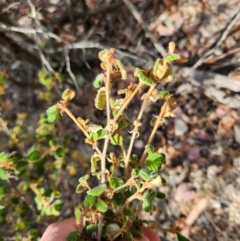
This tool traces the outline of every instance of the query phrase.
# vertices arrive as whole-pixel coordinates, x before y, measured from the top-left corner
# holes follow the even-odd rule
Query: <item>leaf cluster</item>
[[[88,233],[90,238],[94,236],[100,241],[102,237],[108,240],[114,240],[122,235],[129,240],[142,235],[141,229],[143,225],[143,221],[139,218],[139,214],[143,211],[152,213],[154,209],[154,200],[157,198],[161,199],[166,196],[158,191],[158,187],[165,182],[160,173],[161,168],[165,161],[165,156],[160,147],[153,147],[152,142],[156,131],[164,122],[165,118],[174,116],[173,111],[176,107],[176,103],[172,95],[168,92],[164,90],[158,91],[157,86],[159,83],[172,81],[173,76],[171,63],[180,59],[180,55],[174,53],[175,45],[172,41],[169,45],[168,54],[162,59],[157,59],[153,67],[143,70],[136,68],[134,75],[138,79],[138,83],[128,83],[127,88],[118,90],[119,97],[114,97],[111,93],[112,83],[115,79],[120,77],[125,82],[127,78],[127,72],[122,62],[114,57],[115,49],[103,50],[98,54],[103,72],[97,76],[93,84],[98,89],[95,100],[95,107],[100,110],[105,110],[106,114],[107,122],[105,126],[95,124],[81,116],[74,116],[69,107],[75,95],[74,91],[69,89],[65,90],[62,96],[62,100],[47,110],[48,120],[53,121],[57,118],[58,114],[67,114],[79,128],[85,136],[85,142],[91,145],[95,152],[90,159],[91,167],[91,175],[86,175],[79,178],[75,193],[84,195],[84,199],[75,210],[75,214],[77,222],[82,220],[84,227],[82,231],[69,234],[68,240],[85,240]],[[153,127],[141,156],[136,155],[133,148],[135,140],[140,134],[144,110],[149,103],[154,103],[160,99],[164,102],[158,113],[149,124]],[[129,118],[126,113],[129,103],[134,100],[137,94],[142,94],[141,98],[142,102],[136,119]],[[100,183],[91,188],[91,178],[96,176]],[[129,131],[132,135],[129,139],[124,136],[124,129]],[[114,152],[110,151],[110,146],[114,147]]]

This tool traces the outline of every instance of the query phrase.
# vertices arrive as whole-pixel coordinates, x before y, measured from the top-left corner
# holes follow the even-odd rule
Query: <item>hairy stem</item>
[[[106,155],[109,141],[111,133],[110,132],[110,123],[111,119],[110,106],[110,67],[112,66],[108,65],[107,68],[107,73],[105,85],[106,89],[106,94],[107,118],[107,134],[105,138],[103,150],[103,154],[101,158],[101,170],[102,174],[101,178],[101,182],[104,183],[106,182],[105,172],[106,170]]]
[[[135,120],[134,128],[128,150],[127,155],[125,159],[125,174],[128,175],[128,168],[130,156],[132,152],[134,142],[136,137],[138,133],[139,126],[141,125],[140,122],[141,119],[144,111],[145,109],[150,96],[155,88],[156,85],[152,85],[148,91],[145,96],[140,110],[136,122]]]
[[[57,104],[57,108],[58,108],[66,113],[74,122],[80,129],[83,132],[86,137],[86,138],[90,138],[90,136],[89,135],[85,129],[77,119],[72,113],[72,112],[65,106],[61,102]],[[99,155],[100,155],[101,158],[103,155],[99,148],[98,148],[96,144],[94,147]]]
[[[119,111],[118,114],[114,117],[113,122],[114,123],[116,122],[121,115],[122,113],[126,108],[130,102],[134,97],[140,90],[143,86],[144,85],[143,83],[139,83],[138,85],[132,93],[128,98]]]
[[[160,112],[157,119],[153,129],[150,135],[148,140],[147,145],[150,145],[152,142],[156,132],[159,126],[160,121],[162,120],[166,112],[167,107],[168,103],[169,100],[171,96],[169,96],[165,101],[163,105],[161,107]],[[146,157],[146,155],[147,153],[145,149],[140,159],[140,163],[142,163]]]

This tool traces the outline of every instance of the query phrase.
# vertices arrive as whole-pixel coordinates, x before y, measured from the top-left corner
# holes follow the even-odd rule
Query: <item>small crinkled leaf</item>
[[[175,53],[174,53],[172,54],[171,54],[167,56],[164,58],[164,62],[169,63],[171,63],[172,62],[180,59],[180,55]]]
[[[82,213],[79,208],[75,208],[74,215],[75,213],[76,223],[76,224],[80,224],[81,220],[81,215]]]
[[[103,49],[105,50],[101,50],[98,54],[99,59],[102,61],[104,60],[104,57],[108,51],[107,49]]]
[[[95,205],[96,209],[101,212],[105,213],[108,209],[108,207],[106,203],[100,199],[98,199]]]
[[[132,232],[126,232],[125,231],[124,236],[127,240],[128,241],[134,241],[134,238],[132,234],[130,233]]]
[[[142,207],[145,212],[151,212],[153,209],[153,200],[156,196],[156,195],[155,191],[154,191],[150,189],[146,190],[143,196],[143,200]]]
[[[98,141],[97,140],[105,138],[107,131],[105,129],[101,129],[96,132],[94,132],[90,133],[90,139],[94,141]]]
[[[36,161],[40,159],[41,155],[41,154],[38,150],[34,150],[30,152],[27,157],[28,161]]]
[[[158,153],[154,152],[156,153],[152,153],[147,156],[146,161],[146,165],[149,170],[157,171],[161,168],[162,162],[163,164],[165,160],[165,156],[162,154]]]
[[[28,233],[29,236],[32,237],[36,237],[38,234],[38,230],[36,229],[30,229]]]
[[[78,193],[78,194],[83,192],[86,188],[87,187],[84,187],[81,183],[77,185],[79,186],[76,187],[76,193]]]
[[[89,179],[90,175],[88,173],[87,175],[83,175],[85,176],[79,178],[78,181],[80,183],[84,181],[87,181]]]
[[[90,224],[86,226],[86,232],[89,233],[97,232],[98,228],[96,224]]]
[[[97,164],[100,159],[101,159],[98,153],[94,153],[91,158],[91,173],[92,175],[96,175],[96,172],[98,168],[98,165]]]
[[[55,210],[55,211],[60,212],[61,211],[64,204],[62,200],[58,199],[54,201],[53,204],[52,204]],[[58,214],[59,213],[56,213],[56,217]]]
[[[111,223],[113,224],[109,224],[107,227],[107,234],[111,236],[112,237],[113,237],[117,234],[120,229],[119,225],[115,223]]]
[[[132,211],[128,209],[124,209],[126,210],[123,210],[122,214],[125,216],[130,217],[132,215]]]
[[[165,98],[169,96],[170,95],[169,91],[160,91],[159,93],[160,97]]]
[[[121,79],[126,80],[127,76],[127,72],[124,66],[120,60],[117,60],[117,64],[121,74]]]
[[[125,199],[123,195],[121,194],[123,193],[114,193],[114,194],[111,200],[113,202],[111,202],[113,206],[113,207],[120,206],[124,205],[125,201]]]
[[[63,93],[62,95],[62,99],[66,102],[68,102],[72,100],[75,96],[75,92],[74,91],[70,89],[66,89]]]
[[[110,177],[109,179],[109,183],[111,188],[115,189],[123,185],[124,183],[124,181],[120,178],[114,177]]]
[[[56,106],[57,105],[52,105],[54,106],[49,107],[46,112],[47,114],[47,118],[48,122],[52,122],[56,120],[58,115],[58,110]]]
[[[123,142],[123,138],[122,137],[119,133],[116,133],[112,135],[110,140],[112,145],[117,145],[121,146]]]
[[[154,147],[151,145],[146,145],[145,148],[146,152],[150,154],[154,152]]]
[[[9,157],[14,164],[16,164],[23,159],[23,158],[22,154],[18,153],[19,152],[16,152],[12,153]]]
[[[81,232],[77,231],[73,231],[69,233],[67,237],[67,241],[78,241],[81,234]]]
[[[131,175],[133,178],[137,178],[139,175],[139,169],[137,168],[133,168],[135,169],[132,169]]]
[[[154,201],[153,200],[156,196],[156,192],[155,191],[151,189],[148,189],[144,192],[143,199],[146,199],[150,201]]]
[[[188,239],[181,234],[179,233],[177,233],[177,235],[178,241],[189,241],[189,239]]]
[[[163,199],[167,196],[165,194],[160,192],[156,192],[156,198],[161,199]]]
[[[29,163],[25,161],[20,161],[15,165],[17,166],[15,166],[17,171],[21,172],[26,169],[26,166],[30,164]]]
[[[64,148],[60,147],[56,149],[56,154],[57,158],[63,158],[65,156],[65,152]]]
[[[100,88],[102,84],[104,75],[103,73],[99,74],[98,74],[95,79],[93,83],[93,86],[96,88]]]
[[[140,82],[146,84],[144,85],[152,86],[154,84],[153,80],[147,77],[144,73],[144,72],[139,69],[136,69],[134,73],[134,75],[136,78],[137,76]]]
[[[3,162],[7,161],[8,157],[8,154],[7,154],[3,152],[1,153],[0,154],[0,161]]]
[[[94,196],[99,196],[103,193],[104,193],[107,188],[106,184],[102,184],[98,186],[96,186],[96,187],[92,189],[87,191],[87,194]]]
[[[84,206],[88,208],[90,208],[94,206],[96,202],[96,199],[98,199],[94,196],[90,195],[86,195],[85,199],[84,200]]]
[[[99,89],[96,96],[95,101],[95,107],[100,110],[103,110],[105,108],[106,102],[106,91],[105,87],[103,87]]]
[[[139,172],[139,176],[144,180],[146,181],[150,181],[151,180],[150,173],[148,170],[141,169]]]

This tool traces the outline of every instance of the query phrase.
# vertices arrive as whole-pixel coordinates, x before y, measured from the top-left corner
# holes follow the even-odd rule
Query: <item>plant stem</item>
[[[147,145],[150,145],[151,144],[157,130],[159,126],[160,121],[162,120],[166,112],[167,107],[168,103],[169,100],[171,96],[170,96],[168,97],[167,97],[164,103],[161,107],[160,112],[156,121],[153,129],[150,135],[148,140]],[[142,163],[146,156],[146,151],[145,149],[140,159],[140,163]]]
[[[77,119],[72,113],[66,106],[64,106],[61,102],[57,104],[57,108],[58,108],[66,113],[74,122],[80,129],[84,134],[87,137],[85,138],[90,138],[89,134],[87,132]],[[94,147],[99,155],[102,157],[103,154],[102,153],[100,150],[97,146],[96,144]]]
[[[136,137],[138,133],[139,126],[141,125],[140,122],[141,119],[147,103],[151,94],[155,88],[156,85],[154,83],[154,85],[150,87],[150,88],[146,94],[145,96],[140,110],[136,122],[135,120],[135,124],[133,132],[129,146],[129,147],[126,158],[125,159],[125,174],[128,175],[128,168],[130,156],[132,151],[134,142]]]
[[[101,183],[105,183],[106,182],[105,178],[106,164],[106,155],[109,141],[111,133],[110,132],[110,123],[111,119],[110,112],[110,73],[111,69],[109,68],[112,66],[108,65],[107,68],[106,80],[105,84],[106,90],[106,97],[107,115],[107,134],[105,138],[103,150],[103,154],[101,158],[101,170],[102,174],[101,179]]]
[[[138,85],[132,93],[128,98],[121,108],[116,116],[114,117],[113,122],[114,123],[116,122],[121,115],[122,113],[126,108],[130,102],[134,97],[140,90],[143,86],[144,85],[143,83],[139,83]]]
[[[101,241],[102,235],[103,225],[104,227],[103,220],[103,216],[100,216],[99,220],[98,221],[98,230],[97,241]]]
[[[58,108],[66,113],[75,123],[77,125],[87,138],[89,138],[89,134],[87,132],[84,128],[75,117],[71,112],[65,105],[60,102],[57,104],[57,108]]]

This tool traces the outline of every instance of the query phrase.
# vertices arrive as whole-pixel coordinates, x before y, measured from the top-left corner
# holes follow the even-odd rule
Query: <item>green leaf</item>
[[[78,241],[79,239],[78,240],[79,236],[80,238],[81,232],[77,231],[73,231],[69,233],[67,237],[67,241]]]
[[[156,196],[156,192],[150,189],[149,189],[145,191],[143,197],[143,201],[142,206],[143,210],[147,212],[151,212],[153,208],[153,200]]]
[[[58,115],[58,110],[56,106],[57,105],[52,105],[54,106],[49,107],[46,112],[47,114],[47,118],[48,122],[52,122],[56,120]]]
[[[90,139],[94,141],[98,141],[97,140],[105,138],[107,131],[103,129],[101,129],[96,132],[91,132],[90,135]]]
[[[109,184],[111,188],[115,189],[123,185],[124,183],[124,181],[120,178],[114,177],[110,177],[109,180]]]
[[[160,91],[159,93],[160,97],[165,98],[169,96],[171,94],[167,91]]]
[[[0,179],[3,180],[7,180],[8,179],[8,175],[6,170],[0,167]]]
[[[86,232],[90,233],[97,232],[98,228],[96,224],[90,224],[86,226]]]
[[[121,146],[123,142],[123,137],[118,133],[116,133],[112,135],[110,140],[112,145],[117,145]]]
[[[105,108],[106,104],[106,91],[105,87],[101,87],[98,91],[96,97],[94,101],[95,101],[95,107],[100,110],[103,110]]]
[[[28,161],[36,161],[40,159],[41,155],[41,154],[38,150],[34,150],[30,152],[27,157]]]
[[[75,208],[74,215],[75,213],[76,223],[76,224],[80,224],[81,220],[81,216],[82,212],[79,210],[81,209]]]
[[[94,206],[96,202],[96,199],[98,199],[94,196],[90,195],[86,195],[85,199],[84,200],[84,206],[88,208],[90,208]]]
[[[150,173],[148,170],[142,169],[139,171],[139,175],[143,180],[148,181],[150,181],[151,180]]]
[[[87,194],[94,196],[99,196],[103,193],[104,193],[107,188],[106,184],[102,184],[92,189],[87,191]]]
[[[104,74],[100,73],[102,74],[98,74],[95,79],[93,83],[93,86],[96,88],[100,88],[102,84],[103,80]]]
[[[105,213],[108,209],[108,207],[106,203],[100,199],[98,199],[95,205],[96,209],[101,212]]]
[[[134,241],[133,234],[132,236],[131,232],[126,232],[125,231],[124,236],[127,240],[128,241]]]
[[[158,192],[157,191],[156,196],[158,199],[165,199],[166,195],[164,193]]]
[[[148,200],[151,201],[156,197],[156,192],[155,191],[151,189],[147,189],[144,193],[143,198]]]
[[[159,171],[160,167],[161,169],[161,164],[164,163],[165,159],[165,156],[162,154],[158,153],[154,152],[156,153],[152,153],[147,156],[146,161],[146,165],[149,170]]]
[[[28,233],[30,235],[28,236],[35,237],[38,235],[38,230],[36,229],[30,229]]]
[[[60,212],[64,204],[62,200],[58,199],[54,201],[52,205],[53,205],[55,211],[57,211],[56,216],[60,213],[57,212]]]
[[[56,154],[57,158],[63,158],[65,155],[65,149],[61,147],[60,147],[56,149]]]
[[[129,216],[133,215],[131,211],[132,210],[126,209],[124,210],[123,210],[122,214],[124,215],[122,216],[131,217]]]
[[[2,182],[0,182],[0,202],[6,195],[6,183]]]
[[[85,176],[79,178],[78,181],[80,183],[81,183],[88,180],[90,176],[89,175],[88,173],[87,175],[83,175]]]
[[[133,178],[137,178],[139,175],[139,169],[137,168],[133,168],[135,169],[132,169],[131,175]]]
[[[80,194],[81,193],[87,188],[85,187],[80,183],[80,185],[79,183],[77,187],[76,188],[76,193]]]
[[[13,153],[9,156],[9,157],[13,163],[18,164],[23,158],[23,157],[20,153],[16,152],[15,152]]]
[[[5,161],[8,159],[8,154],[7,154],[3,152],[1,153],[0,154],[0,161],[4,162]]]
[[[92,175],[96,175],[96,172],[98,168],[98,165],[97,164],[100,159],[101,159],[98,153],[95,152],[92,156],[91,159],[91,173]]]
[[[176,60],[179,60],[180,59],[180,55],[178,54],[171,54],[169,55],[164,58],[164,62],[170,63]]]
[[[112,196],[111,202],[114,207],[118,206],[122,206],[125,202],[125,198],[123,197],[122,193],[114,193],[113,198]]]
[[[189,239],[188,239],[179,233],[177,233],[177,235],[178,241],[189,241]]]
[[[150,154],[154,152],[154,147],[151,145],[147,145],[146,144],[145,149],[148,154]]]

